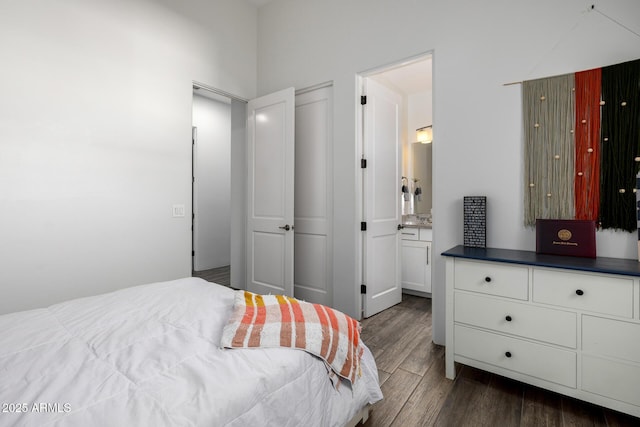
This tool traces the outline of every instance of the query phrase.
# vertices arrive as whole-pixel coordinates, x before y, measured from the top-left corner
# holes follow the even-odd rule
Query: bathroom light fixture
[[[417,141],[423,144],[428,144],[432,142],[433,140],[432,125],[431,125],[416,129],[417,135]]]

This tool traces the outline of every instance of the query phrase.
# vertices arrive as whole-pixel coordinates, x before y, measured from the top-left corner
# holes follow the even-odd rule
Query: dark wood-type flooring
[[[373,405],[369,419],[362,427],[407,427],[422,426],[489,427],[590,426],[615,427],[640,426],[640,419],[463,365],[457,365],[457,375],[454,382],[445,378],[444,347],[433,344],[431,334],[431,299],[404,294],[402,303],[362,321],[362,339],[373,352],[378,366],[380,383],[385,399]],[[229,287],[229,266],[219,268],[192,273],[194,276]]]
[[[444,347],[433,344],[431,336],[431,300],[404,294],[402,303],[362,321],[362,339],[372,351],[378,365],[381,386],[385,399],[373,405],[369,419],[363,427],[464,426],[489,426],[493,427],[526,426],[640,426],[640,419],[466,366],[457,365],[457,376],[454,382],[445,378]]]
[[[229,287],[230,285],[230,266],[224,266],[222,267],[200,271],[193,271],[192,274],[193,277],[199,277],[205,280]]]

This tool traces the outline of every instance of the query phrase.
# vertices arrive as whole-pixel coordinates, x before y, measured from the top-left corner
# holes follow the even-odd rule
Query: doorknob
[[[286,231],[288,231],[292,228],[287,224],[284,226],[280,226],[279,229],[282,229]]]

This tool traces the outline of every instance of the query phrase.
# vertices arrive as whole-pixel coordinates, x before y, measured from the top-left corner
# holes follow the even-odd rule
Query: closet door
[[[333,180],[332,161],[332,87],[330,86],[296,94],[295,123],[295,217],[294,293],[296,297],[310,302],[333,306],[332,293],[333,280],[332,261],[332,212],[333,208],[332,195]]]
[[[247,109],[248,151],[247,250],[247,289],[253,292],[264,294],[284,294],[293,297],[293,258],[294,234],[293,230],[294,210],[294,88],[289,88],[284,90],[249,101]]]

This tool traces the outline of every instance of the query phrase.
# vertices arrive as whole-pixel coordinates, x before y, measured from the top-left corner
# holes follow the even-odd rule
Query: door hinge
[[[364,95],[362,96],[361,97],[361,105],[366,105],[367,101],[367,97],[368,96]]]
[[[360,227],[361,227],[360,230],[362,231],[366,231],[367,229],[367,223],[365,222],[361,222]]]
[[[192,256],[195,256],[195,251],[192,251]]]
[[[361,168],[366,168],[367,166],[367,160],[363,158],[362,160],[361,158]]]
[[[365,294],[367,293],[367,289],[366,285],[362,284],[361,287],[361,294]]]

